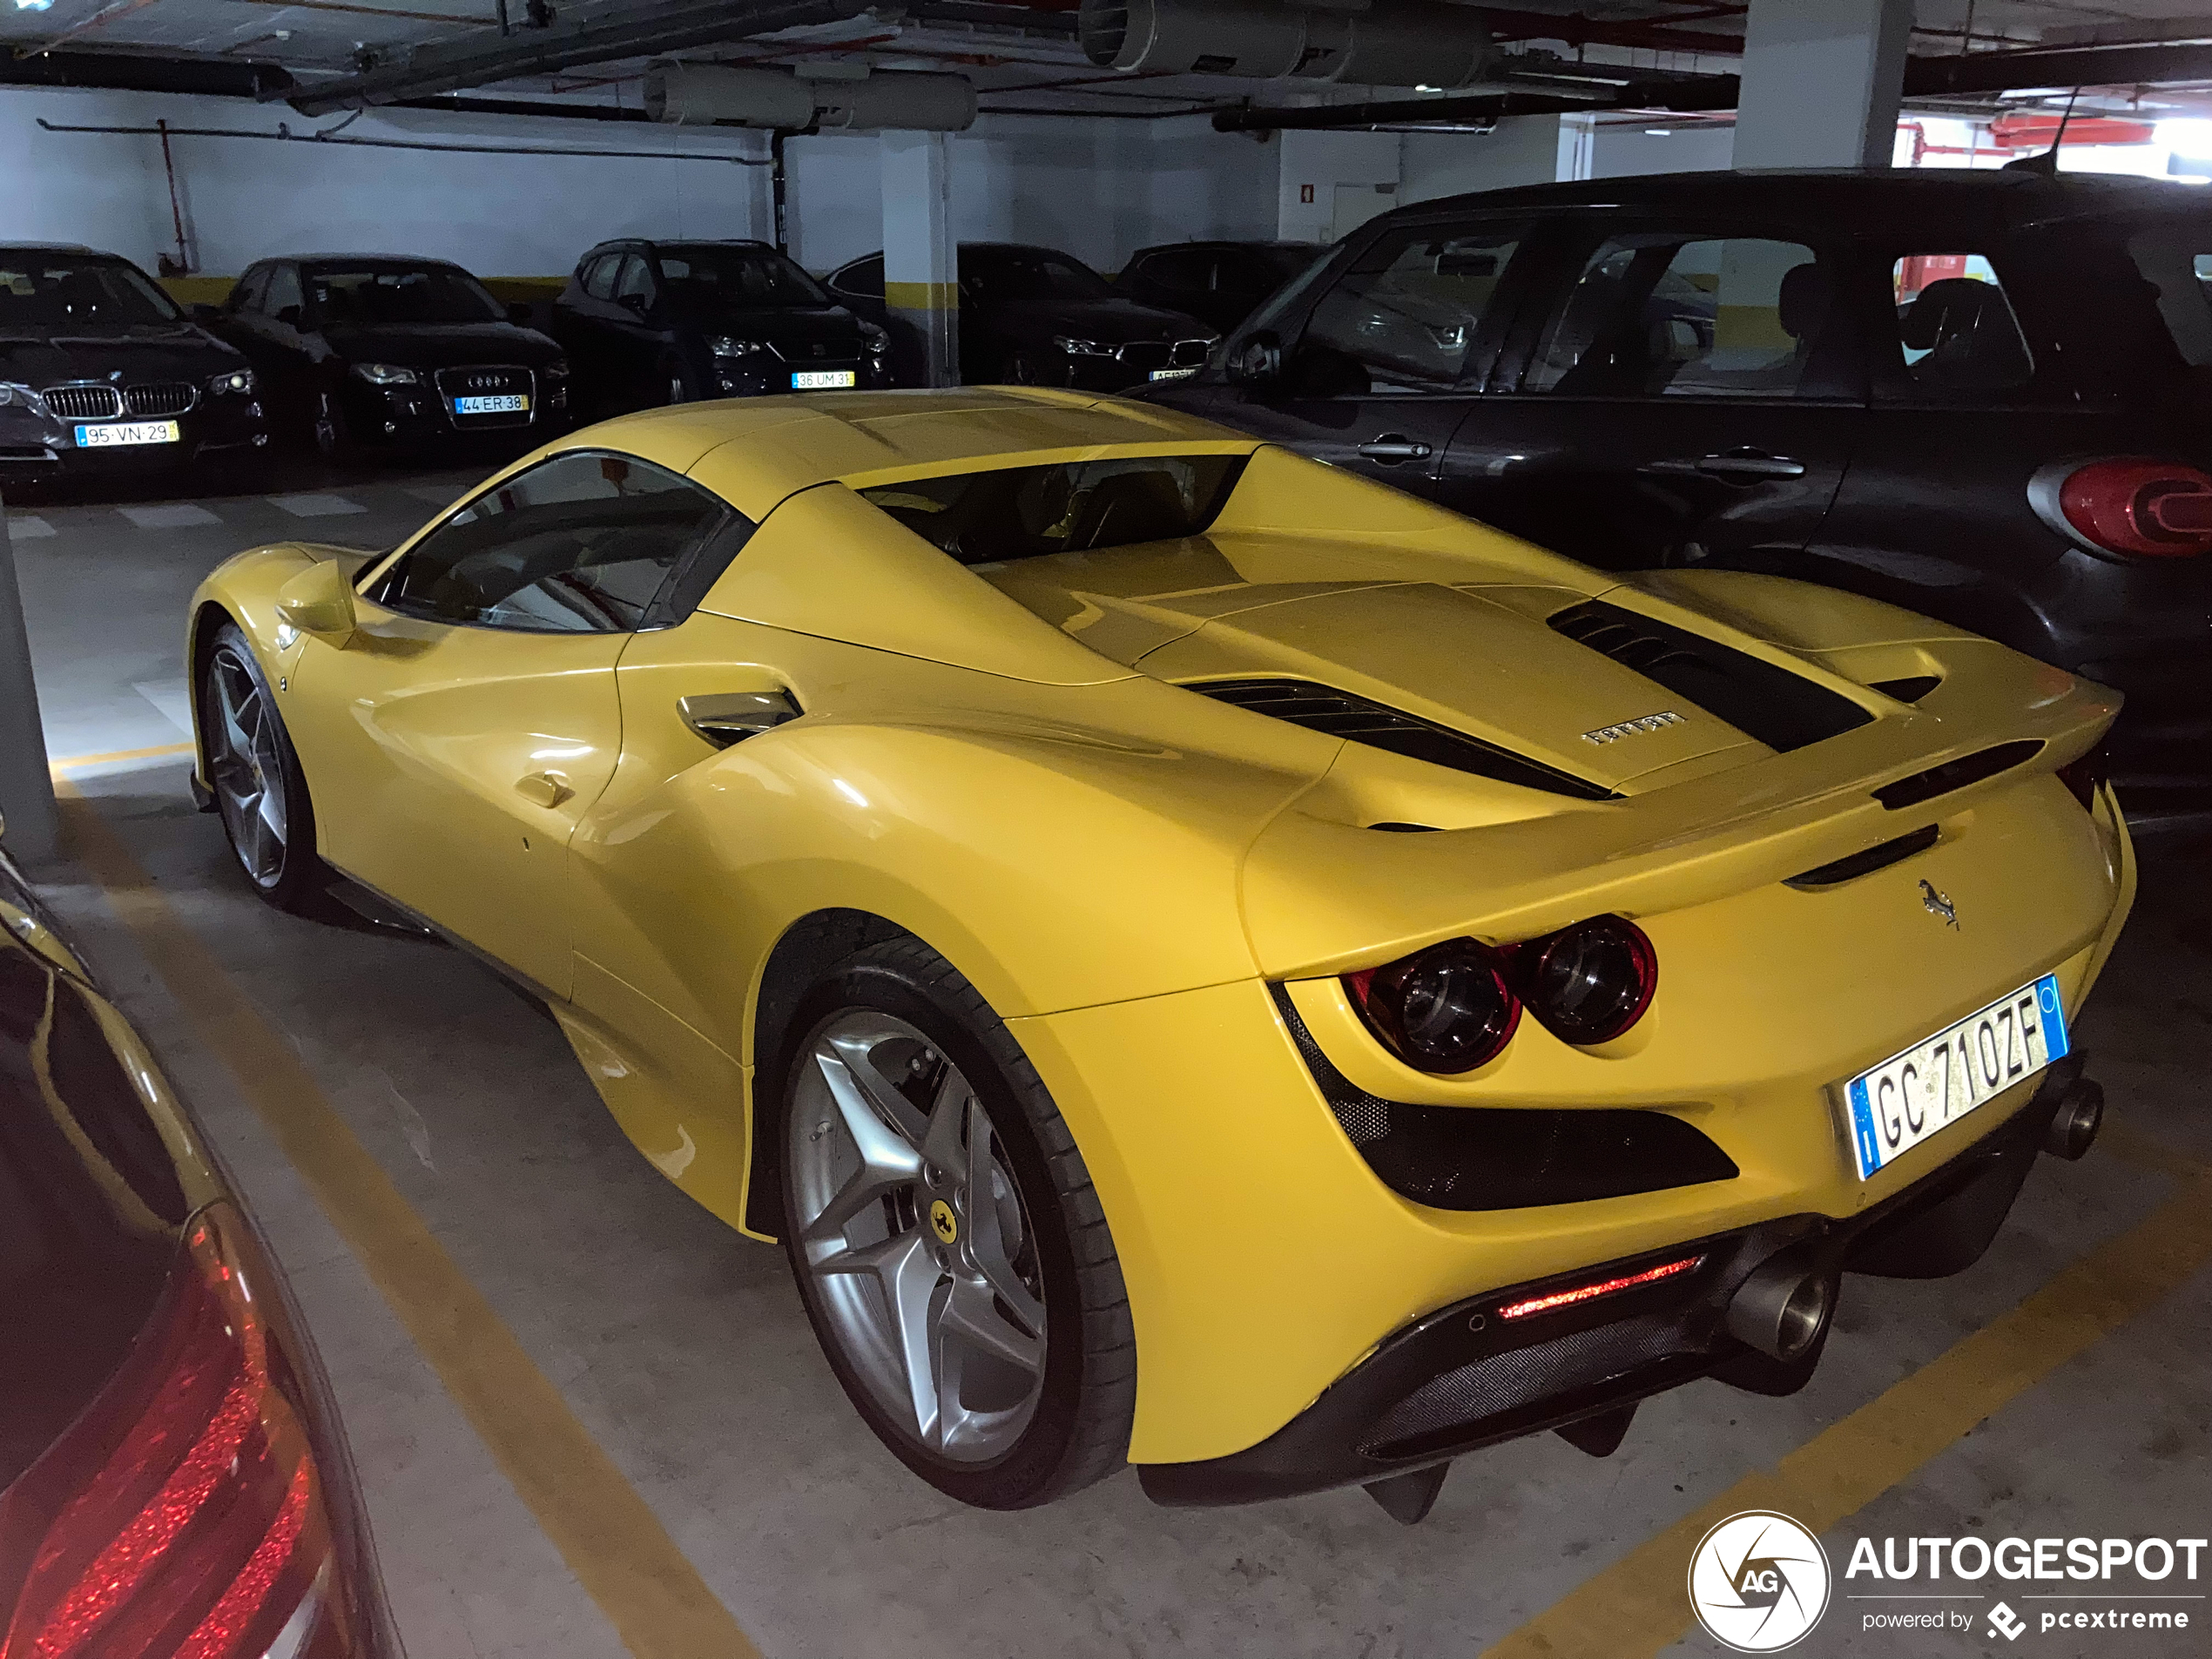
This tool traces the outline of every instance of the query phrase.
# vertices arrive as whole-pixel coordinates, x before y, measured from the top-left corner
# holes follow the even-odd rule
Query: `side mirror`
[[[204,325],[219,320],[224,314],[220,307],[205,302],[196,302],[188,307],[188,314],[194,321]]]
[[[624,293],[618,297],[618,303],[643,316],[646,314],[650,307],[646,297],[641,293]]]
[[[279,323],[295,327],[301,322],[302,310],[299,305],[288,305],[278,310],[274,314],[274,320]]]
[[[288,579],[279,590],[275,607],[280,619],[299,631],[341,646],[356,626],[353,590],[345,570],[335,561],[323,560]]]
[[[507,319],[516,325],[526,327],[531,326],[534,314],[533,306],[527,302],[516,302],[509,304],[506,309]]]
[[[1238,344],[1227,360],[1226,371],[1231,381],[1244,385],[1264,385],[1278,380],[1282,371],[1282,347],[1278,337],[1271,332],[1261,332],[1250,336]]]

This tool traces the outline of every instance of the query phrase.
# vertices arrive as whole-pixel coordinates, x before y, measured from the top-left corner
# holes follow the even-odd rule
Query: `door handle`
[[[1433,454],[1432,447],[1427,443],[1409,439],[1402,434],[1390,433],[1359,445],[1356,452],[1363,457],[1386,465],[1395,465],[1409,460],[1425,460]]]
[[[517,792],[535,805],[548,809],[555,808],[575,793],[565,775],[560,772],[549,770],[528,774],[518,779],[515,786]]]
[[[718,748],[725,748],[799,717],[804,711],[789,692],[779,691],[697,695],[678,699],[678,711],[685,725],[698,735]]]
[[[1650,462],[1642,471],[1678,475],[1693,474],[1743,482],[1801,477],[1807,470],[1803,463],[1791,457],[1777,455],[1745,447],[1693,458],[1674,458]]]

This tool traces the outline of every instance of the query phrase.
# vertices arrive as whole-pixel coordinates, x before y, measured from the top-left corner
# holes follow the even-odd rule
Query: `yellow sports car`
[[[547,1001],[625,1133],[672,1181],[735,1228],[783,1243],[820,1343],[861,1416],[917,1474],[972,1504],[1032,1506],[1134,1461],[1160,1501],[1232,1502],[1356,1483],[1414,1520],[1460,1453],[1548,1427],[1602,1456],[1643,1397],[1704,1373],[1778,1393],[1811,1374],[1844,1272],[1950,1273],[1981,1253],[2040,1150],[2085,1150],[2101,1105],[2068,1033],[2132,900],[2131,849],[2096,757],[2117,697],[1993,644],[1872,602],[1768,577],[1699,571],[1606,577],[1387,489],[1175,413],[1063,391],[982,389],[682,405],[583,430],[517,462],[382,556],[287,543],[233,558],[196,596],[187,646],[201,733],[197,786],[262,894],[295,907],[327,887],[408,916],[487,957]]]

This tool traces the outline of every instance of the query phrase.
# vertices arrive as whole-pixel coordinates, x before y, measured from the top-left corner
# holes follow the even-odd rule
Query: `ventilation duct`
[[[1266,78],[1290,77],[1379,86],[1459,88],[1480,79],[1491,57],[1491,36],[1479,10],[1442,0],[1080,0],[1079,38],[1088,58],[1102,67],[1160,73],[1204,73]]]
[[[914,72],[870,73],[860,78],[802,78],[787,71],[771,67],[729,66],[671,62],[653,64],[644,78],[644,105],[654,121],[692,125],[725,124],[791,131],[813,128],[962,131],[972,125],[977,113],[973,84],[958,75]]]

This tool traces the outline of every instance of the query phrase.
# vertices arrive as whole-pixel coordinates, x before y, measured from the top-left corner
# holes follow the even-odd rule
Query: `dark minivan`
[[[624,241],[599,244],[583,256],[553,308],[552,329],[575,364],[580,407],[592,417],[701,399],[878,387],[887,383],[886,331],[846,309],[800,266],[770,246],[753,241]]]
[[[2212,196],[2187,185],[2122,178],[1962,171],[1688,174],[1526,187],[1420,204],[1377,218],[1251,319],[1202,376],[1150,395],[1407,489],[1601,568],[1711,567],[1803,577],[1869,595],[1992,637],[2128,695],[2111,752],[2124,801],[2137,811],[2212,799]]]

